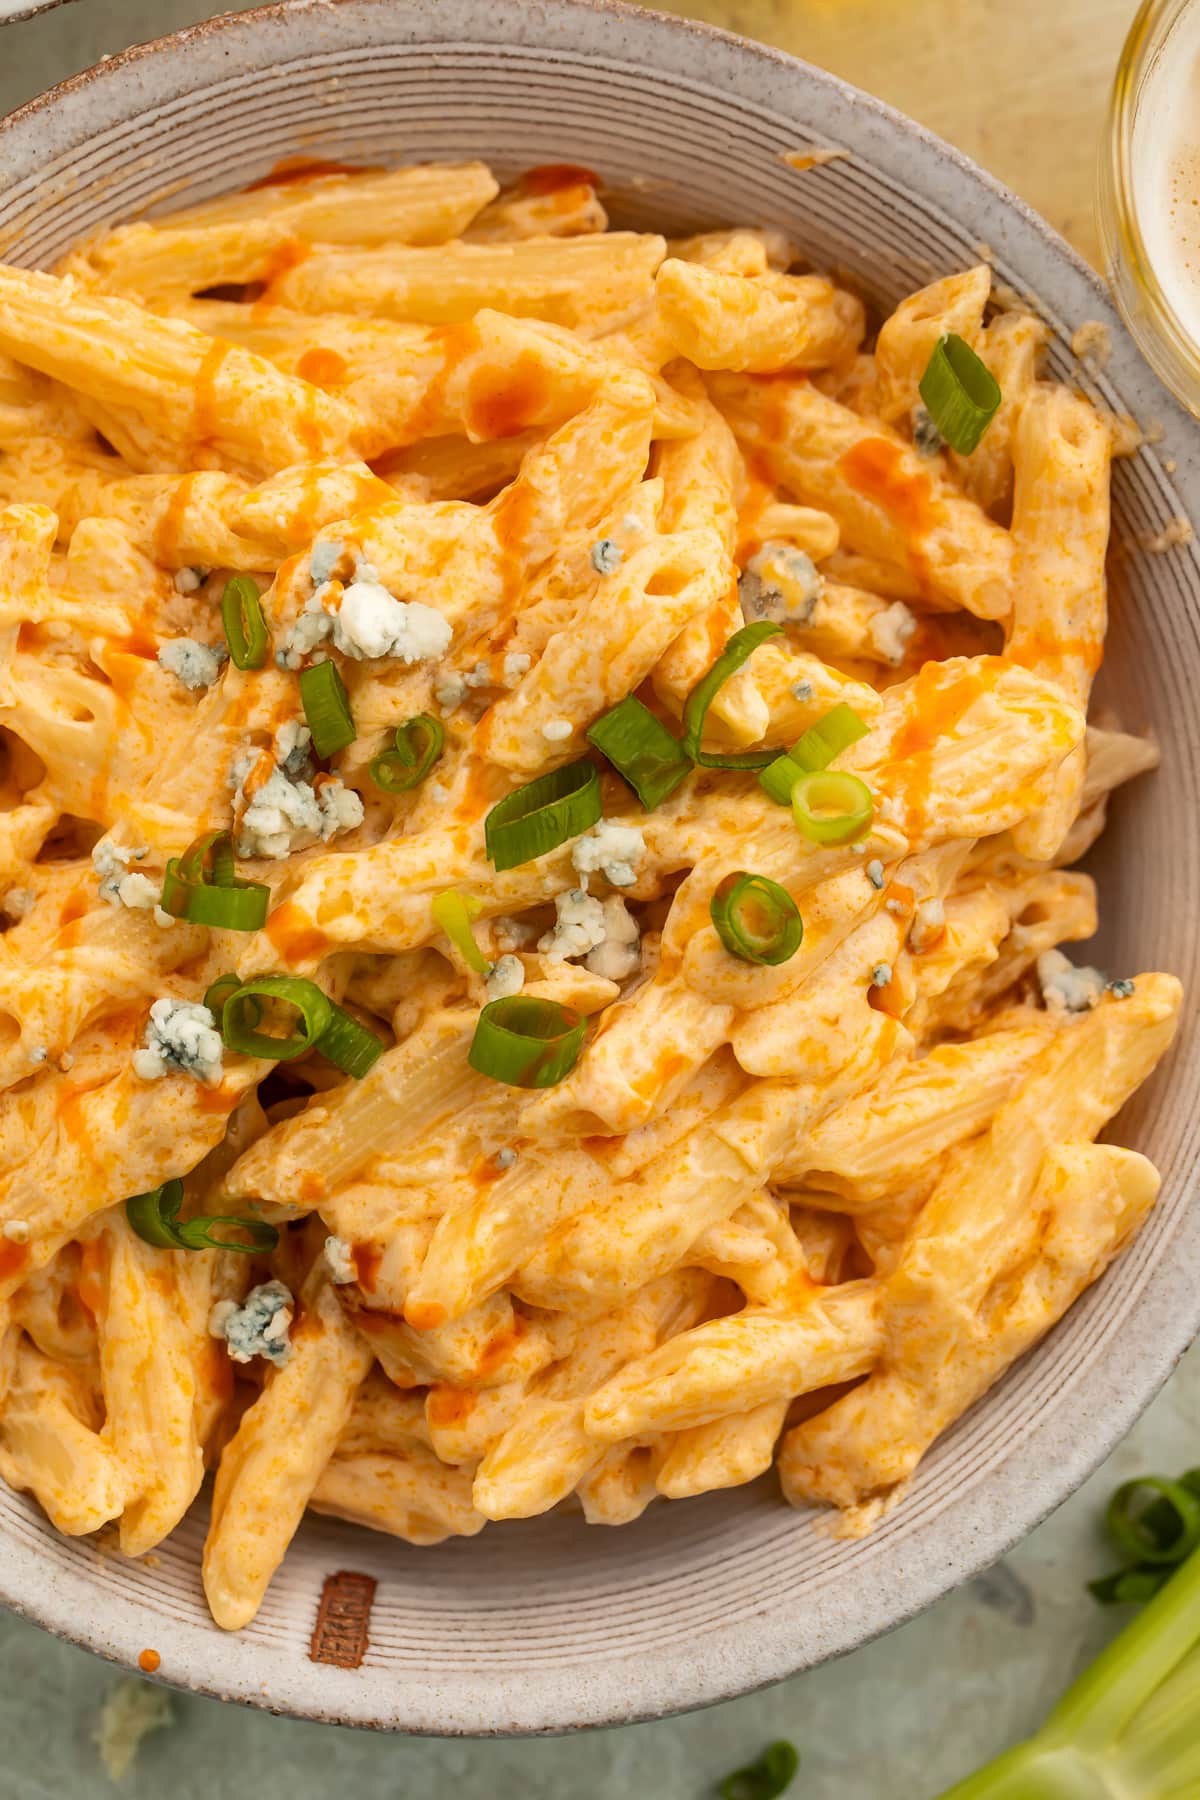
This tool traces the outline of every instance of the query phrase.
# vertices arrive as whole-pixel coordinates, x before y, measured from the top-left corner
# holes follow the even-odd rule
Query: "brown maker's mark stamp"
[[[329,1575],[324,1582],[310,1649],[310,1660],[349,1669],[360,1667],[369,1643],[369,1622],[377,1581],[366,1574],[342,1571]]]

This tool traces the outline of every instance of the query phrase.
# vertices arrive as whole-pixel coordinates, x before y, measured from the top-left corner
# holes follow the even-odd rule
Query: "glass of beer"
[[[1200,0],[1144,0],[1129,32],[1114,82],[1107,143],[1100,172],[1100,214],[1107,277],[1122,313],[1141,350],[1162,380],[1193,412],[1200,416]]]

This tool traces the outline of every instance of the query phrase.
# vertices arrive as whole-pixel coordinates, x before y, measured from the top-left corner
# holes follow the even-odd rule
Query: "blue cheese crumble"
[[[804,704],[812,701],[816,695],[813,683],[806,679],[801,679],[791,686],[790,693],[799,703]]]
[[[878,890],[882,890],[885,884],[883,864],[880,859],[876,858],[866,863],[864,872],[872,887]]]
[[[622,551],[612,538],[602,538],[591,545],[590,558],[593,569],[603,577],[615,573],[622,560]]]
[[[290,1355],[289,1332],[294,1313],[292,1292],[281,1282],[275,1280],[252,1288],[241,1307],[231,1300],[219,1301],[209,1314],[209,1333],[225,1341],[231,1360],[244,1364],[259,1355],[276,1367],[284,1366]]]
[[[874,988],[885,988],[892,980],[893,972],[891,962],[882,961],[873,966],[871,973],[871,983]]]
[[[573,730],[573,726],[570,720],[563,717],[555,717],[545,722],[541,728],[542,735],[548,742],[556,743],[565,741],[571,737]]]
[[[515,954],[504,954],[494,963],[485,980],[485,985],[489,1001],[514,996],[523,989],[525,977],[524,965]]]
[[[1117,978],[1107,982],[1106,989],[1114,998],[1123,1000],[1132,997],[1136,990],[1136,983],[1131,978]]]
[[[157,653],[157,660],[164,670],[174,675],[188,691],[197,692],[205,690],[217,681],[228,652],[185,636],[169,640],[160,647]]]
[[[909,643],[917,628],[916,618],[903,602],[895,601],[872,618],[868,630],[868,638],[877,655],[891,666],[898,666],[903,660]]]
[[[338,1285],[345,1285],[354,1282],[357,1278],[352,1245],[337,1235],[328,1235],[324,1241],[323,1256],[333,1282]]]
[[[345,552],[345,548],[338,540],[319,540],[313,545],[309,560],[309,572],[314,589],[321,588],[331,579]]]
[[[582,886],[558,893],[555,897],[556,922],[552,930],[539,938],[538,949],[551,963],[583,957],[605,940],[604,904],[588,895]]]
[[[804,625],[809,623],[824,587],[824,581],[811,558],[804,552],[780,542],[767,542],[749,560],[739,579],[738,588],[742,614],[747,623],[767,620],[782,624]]]
[[[319,542],[310,555],[309,570],[315,589],[279,643],[275,660],[280,667],[297,670],[318,646],[330,640],[339,651],[356,660],[397,659],[409,665],[443,657],[451,642],[452,626],[437,610],[422,603],[400,601],[382,584],[374,567],[359,558],[354,579],[342,591],[339,605],[332,612],[326,602],[337,599],[332,584],[333,571],[345,553],[342,544]]]
[[[121,884],[128,878],[130,861],[142,861],[147,856],[149,847],[145,845],[134,847],[117,844],[108,838],[102,838],[94,847],[91,854],[92,864],[99,878],[99,896],[113,907],[130,903],[122,900]]]
[[[510,1146],[505,1146],[496,1152],[494,1159],[496,1166],[505,1171],[514,1166],[518,1159],[517,1151]]]
[[[6,916],[16,921],[20,921],[29,915],[36,903],[36,897],[33,891],[27,888],[15,887],[8,890],[0,904],[0,908]]]
[[[539,940],[538,949],[551,962],[582,958],[589,973],[620,982],[640,968],[640,937],[637,923],[618,895],[601,902],[588,895],[583,888],[575,888],[555,896],[557,920],[554,929]]]
[[[234,850],[241,857],[277,860],[318,840],[326,843],[339,833],[356,828],[364,819],[362,798],[333,775],[323,778],[317,787],[300,771],[307,766],[308,743],[297,734],[307,729],[297,726],[294,741],[284,737],[285,727],[275,745],[275,765],[269,777],[246,799],[243,785],[258,763],[260,754],[249,750],[238,755],[230,769],[229,780],[234,789],[234,812],[237,825]],[[285,754],[282,765],[277,759],[281,750]]]
[[[615,887],[629,887],[636,882],[638,864],[645,853],[646,846],[642,831],[637,826],[625,826],[602,819],[594,828],[574,842],[571,854],[574,868],[582,877],[599,872]]]
[[[1106,977],[1093,966],[1074,966],[1062,952],[1052,949],[1039,954],[1036,967],[1043,1000],[1048,1011],[1062,1015],[1078,1015],[1093,1009],[1102,998],[1106,985]]]
[[[161,997],[152,1004],[144,1035],[143,1047],[135,1051],[132,1060],[133,1071],[142,1079],[149,1081],[159,1079],[171,1073],[185,1073],[210,1086],[220,1083],[223,1070],[223,1043],[212,1012],[204,1004]]]
[[[518,651],[509,651],[504,657],[502,667],[503,680],[506,686],[515,687],[532,666],[532,657],[529,653]]]
[[[911,420],[914,447],[919,455],[925,458],[932,457],[941,451],[945,442],[928,409],[923,402],[917,402],[912,409]]]

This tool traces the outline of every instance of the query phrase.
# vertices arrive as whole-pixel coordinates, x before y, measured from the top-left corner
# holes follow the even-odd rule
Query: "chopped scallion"
[[[919,385],[921,397],[936,429],[953,450],[964,456],[973,452],[1001,404],[1002,393],[992,373],[961,336],[951,333],[942,336],[935,347]]]
[[[847,772],[826,770],[802,775],[792,788],[791,802],[795,823],[804,836],[814,843],[825,845],[840,845],[854,841],[869,828],[873,815],[873,799],[869,788],[860,778]]]
[[[335,664],[329,660],[309,666],[301,671],[299,679],[301,701],[315,752],[321,758],[328,758],[355,741],[357,733],[345,685]]]
[[[656,809],[691,772],[692,762],[668,728],[634,695],[629,695],[594,722],[587,732],[587,737],[632,788],[647,811]]]
[[[222,622],[231,660],[240,669],[258,669],[265,662],[269,641],[269,636],[257,586],[249,576],[239,575],[228,580],[222,595],[221,606]]]
[[[528,863],[588,830],[602,818],[602,803],[598,770],[591,761],[580,760],[556,769],[515,790],[490,810],[485,819],[486,852],[498,872]]]
[[[395,729],[393,745],[372,759],[369,768],[373,780],[385,793],[398,794],[411,790],[424,780],[443,752],[445,732],[442,721],[423,713],[405,721]]]
[[[770,637],[781,634],[782,626],[770,621],[760,621],[735,632],[710,670],[689,693],[682,716],[684,731],[682,746],[684,752],[693,762],[706,767],[738,769],[762,769],[775,760],[779,752],[771,750],[725,753],[705,752],[702,747],[702,739],[707,713],[717,693],[727,680],[742,667],[756,648]]]
[[[472,922],[482,912],[482,901],[452,888],[436,895],[431,903],[431,911],[434,921],[459,952],[469,968],[479,975],[487,975],[491,965],[480,949],[473,935]]]
[[[584,1017],[557,1002],[532,996],[518,995],[492,1001],[481,1011],[468,1056],[469,1066],[504,1083],[521,1088],[543,1088],[555,1085],[573,1069],[581,1050],[587,1023]]]
[[[710,915],[723,945],[731,954],[745,961],[774,966],[790,959],[799,948],[803,937],[803,923],[795,902],[787,890],[769,878],[742,871],[727,876],[717,888],[710,902]]]
[[[274,1249],[279,1241],[278,1229],[264,1221],[238,1215],[228,1216],[204,1215],[185,1220],[179,1219],[184,1193],[182,1180],[175,1178],[149,1192],[130,1197],[125,1204],[126,1219],[136,1234],[154,1247],[190,1250],[221,1249],[250,1254],[261,1253]],[[216,1226],[228,1226],[244,1234],[249,1239],[214,1235]]]

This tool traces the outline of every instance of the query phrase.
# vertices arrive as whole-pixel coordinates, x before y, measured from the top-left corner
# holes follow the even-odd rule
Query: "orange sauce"
[[[506,610],[511,612],[518,603],[525,574],[526,547],[536,508],[536,498],[530,486],[518,479],[498,496],[492,516],[495,533],[501,556],[501,572]]]
[[[268,938],[283,960],[288,963],[319,959],[331,941],[293,901],[286,901],[271,914],[264,929]]]
[[[894,973],[888,983],[883,986],[872,985],[868,992],[868,1004],[874,1009],[886,1014],[893,1020],[900,1019],[905,1009],[905,999],[902,985]]]
[[[447,1321],[447,1311],[442,1305],[432,1302],[410,1302],[405,1309],[405,1320],[416,1331],[423,1332],[437,1329]]]
[[[462,414],[468,431],[482,439],[501,439],[513,436],[544,420],[554,395],[554,385],[538,355],[531,351],[521,351],[509,365],[483,365],[474,372],[468,385]]]
[[[442,435],[455,428],[448,418],[447,388],[452,374],[461,361],[479,347],[479,335],[473,323],[431,329],[428,342],[431,362],[412,412],[404,422],[398,443],[386,449],[369,462],[376,475],[384,473],[394,452],[423,438]]]
[[[1060,673],[1070,661],[1078,660],[1089,675],[1094,675],[1101,666],[1104,651],[1103,636],[1092,635],[1063,636],[1046,627],[1039,627],[1022,635],[1021,640],[1006,651],[1007,660],[1045,676]]]
[[[776,499],[776,487],[762,461],[747,455],[745,488],[738,514],[738,539],[735,558],[740,566],[762,545],[761,516],[766,507]]]
[[[203,1113],[220,1115],[229,1113],[236,1107],[242,1096],[236,1088],[227,1091],[223,1086],[209,1087],[200,1085],[196,1098],[198,1110]]]
[[[20,1273],[25,1267],[29,1259],[29,1246],[0,1238],[0,1282],[7,1280]]]
[[[327,1184],[324,1178],[318,1173],[314,1171],[308,1171],[302,1177],[299,1184],[299,1193],[301,1198],[306,1201],[316,1202],[325,1197],[327,1190]]]
[[[247,192],[308,181],[322,177],[373,174],[382,172],[380,165],[355,166],[338,161],[291,156],[279,160],[268,173],[247,184],[242,191]]]
[[[285,240],[267,255],[260,279],[264,282],[263,291],[253,305],[256,310],[272,305],[274,298],[272,290],[280,280],[312,255],[312,246],[302,238],[294,237]]]
[[[565,163],[554,163],[534,166],[522,174],[518,182],[519,190],[525,195],[536,197],[565,194],[578,187],[585,187],[596,191],[602,184],[598,175],[584,166]]]
[[[81,1246],[80,1259],[80,1270],[77,1292],[80,1303],[93,1318],[97,1318],[104,1305],[104,1260],[101,1245],[95,1240],[86,1242]]]
[[[191,436],[194,449],[200,451],[211,442],[217,432],[219,423],[217,405],[216,380],[222,366],[234,347],[215,338],[203,358],[196,377],[191,428]]]
[[[125,637],[114,641],[112,648],[119,653],[145,660],[155,661],[157,654],[157,642],[147,629],[136,624]]]
[[[154,556],[159,565],[170,568],[181,562],[180,548],[193,489],[198,476],[194,472],[181,478],[164,509],[155,532]]]
[[[202,1361],[202,1380],[208,1391],[217,1398],[226,1399],[232,1396],[234,1384],[233,1364],[226,1351],[223,1343],[210,1338],[205,1346]]]
[[[651,1068],[631,1084],[631,1091],[641,1099],[649,1103],[679,1075],[690,1066],[690,1059],[680,1052],[667,1048],[660,1052]]]
[[[36,654],[52,641],[50,632],[46,626],[37,622],[25,621],[20,624],[18,631],[17,646],[18,651],[30,654]]]
[[[371,1242],[353,1245],[352,1256],[358,1286],[366,1293],[374,1290],[383,1253]]]
[[[457,1388],[447,1385],[439,1385],[429,1388],[426,1400],[426,1414],[429,1425],[437,1430],[465,1424],[476,1407],[477,1397],[473,1390]]]
[[[515,1316],[511,1327],[501,1330],[490,1340],[481,1353],[475,1376],[482,1379],[493,1373],[507,1361],[528,1330],[523,1318]]]
[[[86,890],[80,888],[72,891],[64,901],[60,915],[60,927],[65,927],[86,914],[90,907],[90,899]]]
[[[154,1648],[145,1648],[138,1655],[138,1666],[144,1673],[151,1674],[159,1669],[161,1662],[160,1654]]]
[[[923,582],[926,575],[926,563],[918,545],[935,527],[937,517],[932,478],[928,472],[907,467],[908,454],[904,447],[882,438],[872,437],[861,441],[839,459],[837,467],[849,485],[883,510],[906,540],[906,558],[911,571]]]
[[[346,360],[335,350],[321,346],[314,346],[304,352],[297,363],[295,372],[299,378],[324,388],[336,385],[344,381],[348,371]]]
[[[900,796],[909,813],[909,836],[918,831],[926,822],[931,795],[934,748],[941,737],[949,734],[972,704],[984,693],[987,683],[977,666],[949,674],[941,664],[929,663],[920,669],[913,682],[913,706],[910,716],[893,741],[892,756],[896,764]]]

